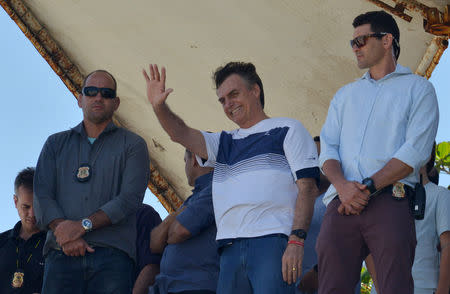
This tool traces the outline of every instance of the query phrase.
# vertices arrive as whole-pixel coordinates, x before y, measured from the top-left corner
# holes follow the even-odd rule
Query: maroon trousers
[[[341,203],[337,197],[329,203],[323,221],[317,241],[316,248],[318,255],[319,283],[319,294],[348,294],[353,293],[356,285],[359,281],[362,262],[370,252],[373,256],[376,270],[379,292],[383,294],[413,294],[414,286],[411,271],[414,259],[416,240],[414,220],[410,212],[408,199],[398,200],[392,198],[390,191],[374,197],[360,215],[347,216],[338,214],[337,209]]]

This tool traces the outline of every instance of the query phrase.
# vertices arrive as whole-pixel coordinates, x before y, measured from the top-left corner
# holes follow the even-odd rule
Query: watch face
[[[376,190],[374,186],[374,181],[370,178],[365,178],[362,182],[362,184],[367,186],[367,188],[370,192],[371,193],[377,192],[376,191]]]
[[[88,219],[84,219],[82,222],[82,226],[87,230],[91,229],[92,228],[92,224],[90,220]]]
[[[291,233],[291,235],[295,235],[301,239],[306,239],[307,234],[306,231],[302,230],[303,229],[299,229],[297,230],[293,230]]]

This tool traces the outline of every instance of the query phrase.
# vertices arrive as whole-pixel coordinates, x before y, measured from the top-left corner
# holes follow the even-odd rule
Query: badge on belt
[[[12,282],[11,284],[13,288],[21,288],[23,286],[24,278],[24,273],[21,271],[19,270],[15,272],[13,276]]]
[[[400,200],[405,198],[406,194],[404,186],[404,184],[400,182],[396,182],[398,183],[393,184],[392,195],[394,198]]]

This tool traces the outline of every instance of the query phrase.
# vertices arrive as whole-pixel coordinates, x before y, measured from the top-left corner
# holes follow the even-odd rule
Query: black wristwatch
[[[305,230],[301,229],[295,229],[297,230],[292,230],[290,235],[294,235],[301,239],[306,240],[307,234],[307,232]]]
[[[373,179],[372,179],[368,177],[368,178],[363,179],[361,183],[362,183],[362,184],[367,186],[367,188],[371,194],[375,193],[377,191],[375,187]]]

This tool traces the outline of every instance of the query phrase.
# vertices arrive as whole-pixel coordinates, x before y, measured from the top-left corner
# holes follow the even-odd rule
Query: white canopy
[[[72,91],[78,90],[83,76],[95,69],[106,69],[116,76],[121,103],[116,119],[124,126],[146,138],[154,168],[151,187],[169,209],[179,203],[164,179],[182,199],[189,195],[184,173],[183,148],[172,142],[160,126],[145,96],[145,85],[141,71],[149,62],[167,66],[167,86],[176,90],[169,96],[168,103],[190,126],[211,131],[227,130],[237,127],[225,117],[217,100],[211,76],[214,69],[229,61],[248,61],[254,63],[263,82],[266,98],[266,111],[269,116],[285,116],[299,119],[313,136],[318,135],[327,113],[329,102],[338,88],[364,74],[357,67],[349,43],[353,33],[352,20],[360,13],[382,9],[371,3],[376,1],[354,0],[343,1],[329,0],[314,1],[298,0],[191,0],[143,0],[127,1],[111,0],[33,1],[0,0],[1,4],[35,44]],[[424,74],[443,46],[440,38],[431,46],[434,36],[423,30],[423,15],[417,1],[395,1],[408,3],[406,14],[413,17],[410,23],[396,16],[401,32],[401,48],[400,63]],[[423,0],[422,4],[437,8],[442,12],[449,1]],[[394,1],[383,1],[388,5],[395,6]]]

